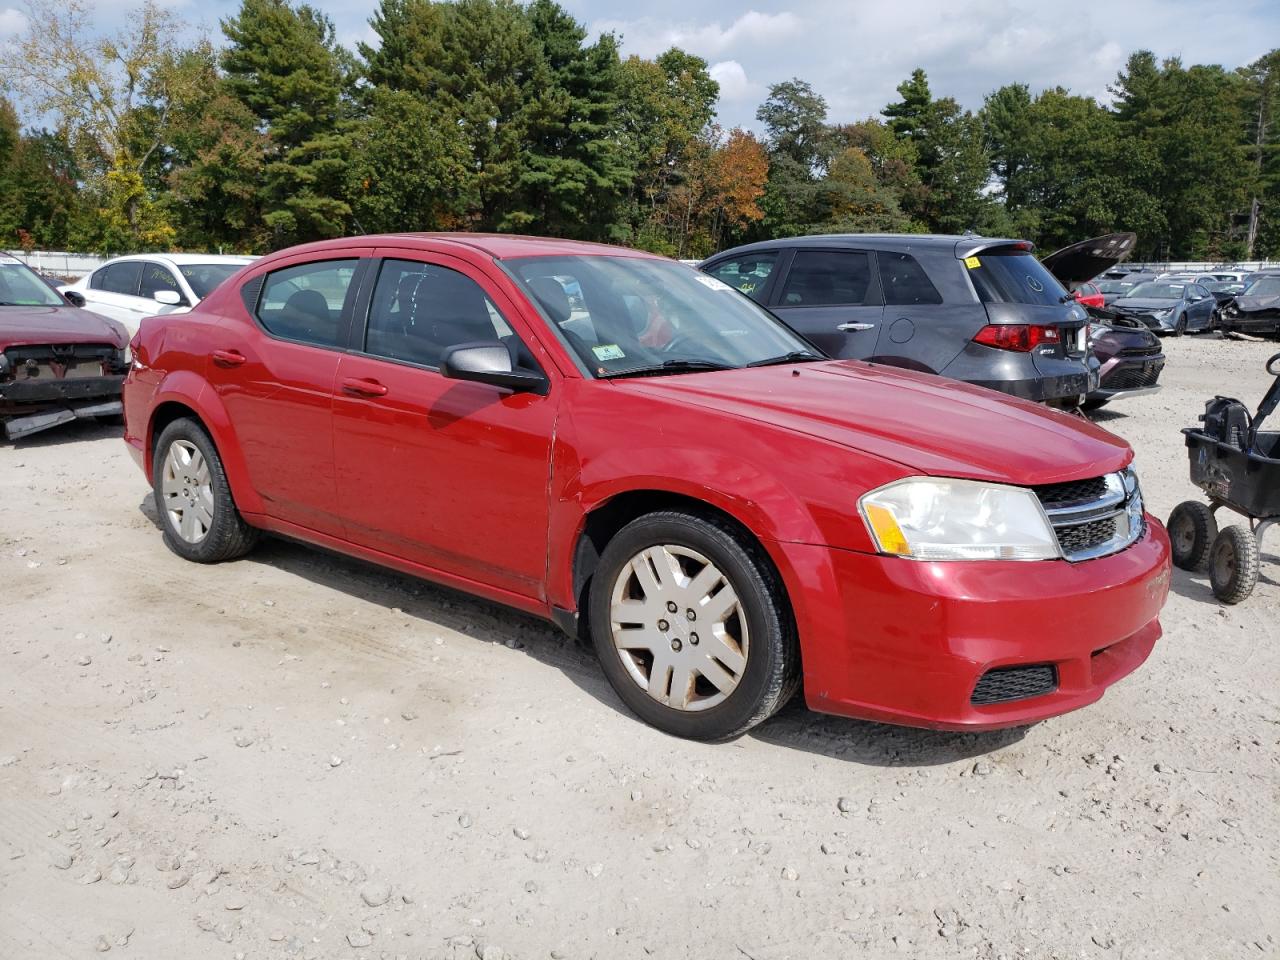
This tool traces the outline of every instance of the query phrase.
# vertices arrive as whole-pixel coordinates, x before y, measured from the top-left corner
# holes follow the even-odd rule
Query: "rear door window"
[[[993,253],[984,251],[963,261],[980,299],[985,303],[1008,303],[1053,306],[1064,302],[1065,290],[1046,268],[1030,253]]]
[[[776,305],[783,308],[808,306],[859,305],[875,302],[872,298],[870,256],[864,251],[799,250],[795,254]]]
[[[344,306],[352,290],[352,284],[359,262],[356,258],[300,264],[279,270],[267,275],[257,308],[257,317],[269,332],[279,337],[327,347],[338,345]]]
[[[706,272],[762,303],[768,280],[776,266],[778,255],[776,251],[742,256],[719,263]]]
[[[942,304],[942,298],[917,260],[909,254],[881,251],[878,256],[883,294],[886,305],[900,305]]]
[[[99,288],[105,292],[134,296],[138,295],[138,291],[142,266],[141,261],[129,261],[110,265],[105,269],[103,278]]]

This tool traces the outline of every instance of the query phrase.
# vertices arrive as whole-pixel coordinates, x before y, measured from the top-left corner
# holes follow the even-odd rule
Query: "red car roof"
[[[621,246],[561,239],[505,234],[452,232],[407,233],[355,236],[322,241],[296,248],[297,252],[340,248],[356,245],[385,245],[439,251],[455,245],[468,247],[498,259],[508,259],[521,257],[582,255],[635,257],[664,259],[648,253]]]

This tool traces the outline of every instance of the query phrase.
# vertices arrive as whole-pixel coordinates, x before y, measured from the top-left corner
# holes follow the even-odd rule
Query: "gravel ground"
[[[110,429],[82,425],[0,449],[0,958],[81,957],[104,951],[141,958],[684,958],[773,960],[830,956],[1224,958],[1280,953],[1277,728],[1280,532],[1254,597],[1231,610],[1214,602],[1205,578],[1176,571],[1162,640],[1148,664],[1091,708],[1025,730],[987,735],[941,734],[821,717],[795,703],[756,732],[728,746],[704,746],[666,738],[625,714],[590,658],[539,621],[347,559],[273,539],[244,561],[207,569],[182,562],[161,545],[143,480]],[[1275,344],[1170,339],[1164,392],[1117,405],[1097,418],[1134,444],[1149,504],[1159,516],[1193,495],[1180,434],[1215,392],[1235,393],[1254,406],[1268,382],[1261,365]]]

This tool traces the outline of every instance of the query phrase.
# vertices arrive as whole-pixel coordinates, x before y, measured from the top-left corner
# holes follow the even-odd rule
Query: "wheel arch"
[[[557,623],[571,635],[586,639],[588,600],[592,580],[606,545],[628,524],[642,516],[663,511],[674,511],[716,521],[731,528],[768,568],[781,588],[781,596],[792,631],[796,629],[795,615],[786,578],[767,545],[746,520],[722,506],[689,494],[660,488],[639,488],[621,492],[594,505],[583,517],[570,558],[573,609],[567,610],[553,609]]]
[[[222,462],[236,507],[242,513],[256,514],[264,512],[263,504],[253,487],[231,423],[215,393],[189,371],[168,376],[156,393],[148,423],[145,450],[146,477],[154,480],[155,448],[160,435],[169,424],[186,416],[198,423],[209,436]]]

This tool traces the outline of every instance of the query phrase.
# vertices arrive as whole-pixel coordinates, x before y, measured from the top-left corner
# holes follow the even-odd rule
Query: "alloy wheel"
[[[170,444],[162,467],[161,488],[164,502],[160,505],[167,517],[171,530],[188,543],[198,544],[207,536],[214,519],[214,497],[209,464],[197,446],[188,440],[178,439]]]
[[[680,711],[700,711],[719,705],[736,689],[746,669],[749,652],[748,624],[738,594],[726,575],[705,556],[690,548],[672,543],[645,547],[621,568],[611,591],[610,621],[613,645],[631,680],[657,702]]]

